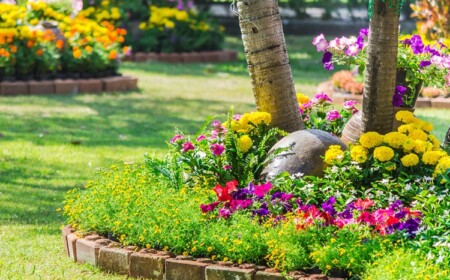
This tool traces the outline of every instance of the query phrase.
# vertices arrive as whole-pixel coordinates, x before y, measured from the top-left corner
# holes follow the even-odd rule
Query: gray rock
[[[324,131],[313,129],[310,130],[302,130],[294,132],[285,137],[275,144],[269,152],[270,153],[280,148],[290,148],[286,151],[284,151],[271,160],[262,172],[261,177],[266,180],[271,180],[281,173],[286,171],[291,175],[300,173],[304,175],[323,176],[323,172],[328,165],[323,161],[323,156],[330,145],[340,145],[344,151],[348,147],[338,138]]]

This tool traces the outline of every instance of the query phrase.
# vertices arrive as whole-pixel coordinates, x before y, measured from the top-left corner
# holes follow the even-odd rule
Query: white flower
[[[408,191],[412,189],[411,183],[409,183],[405,185],[405,190]]]
[[[386,185],[389,184],[390,180],[389,182],[389,179],[382,179],[381,181],[381,185],[382,184]]]

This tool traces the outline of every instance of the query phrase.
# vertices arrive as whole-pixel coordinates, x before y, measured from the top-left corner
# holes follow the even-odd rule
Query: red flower
[[[371,200],[367,198],[363,200],[359,198],[354,204],[357,209],[364,211],[368,209],[369,208],[374,205],[374,201],[371,201]]]
[[[219,201],[224,201],[224,202],[233,200],[230,194],[238,189],[235,187],[239,184],[238,183],[236,180],[232,180],[234,181],[227,182],[225,187],[222,186],[218,184],[216,184],[215,188],[212,189],[216,192],[217,198],[218,196]]]

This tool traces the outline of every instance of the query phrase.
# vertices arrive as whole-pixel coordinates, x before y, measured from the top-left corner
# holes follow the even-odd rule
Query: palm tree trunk
[[[363,97],[362,124],[362,132],[375,131],[383,134],[392,131],[393,115],[393,109],[392,100],[396,84],[398,41],[399,17],[395,8],[390,7],[390,1],[374,0],[373,15],[370,24],[370,28],[365,75],[365,80]],[[393,4],[397,1],[402,0],[392,0]]]
[[[287,53],[286,46],[278,4],[278,0],[237,0],[237,5],[239,20],[248,68],[252,83],[254,96],[258,110],[268,112],[272,115],[272,125],[290,132],[296,131],[305,128],[300,116],[293,79]]]

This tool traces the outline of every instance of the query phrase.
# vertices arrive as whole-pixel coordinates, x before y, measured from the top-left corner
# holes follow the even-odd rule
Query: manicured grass
[[[242,51],[239,62],[224,64],[169,65],[160,63],[146,64],[127,63],[122,67],[123,73],[139,77],[140,91],[121,94],[60,96],[41,96],[1,97],[0,102],[0,201],[0,279],[122,279],[123,277],[107,275],[87,265],[75,264],[65,257],[59,230],[65,222],[58,209],[62,207],[65,191],[80,186],[98,169],[120,160],[127,162],[142,161],[144,153],[163,155],[167,150],[164,142],[171,138],[175,127],[190,133],[196,132],[207,116],[223,114],[233,105],[239,113],[254,110],[253,97]],[[314,94],[316,84],[330,76],[320,65],[320,58],[310,46],[311,38],[289,38],[288,43],[297,90],[310,95]],[[438,128],[437,135],[442,139],[450,121],[450,113],[442,110],[417,110],[418,115],[424,117]],[[242,50],[239,39],[230,38],[226,41],[229,47]]]

